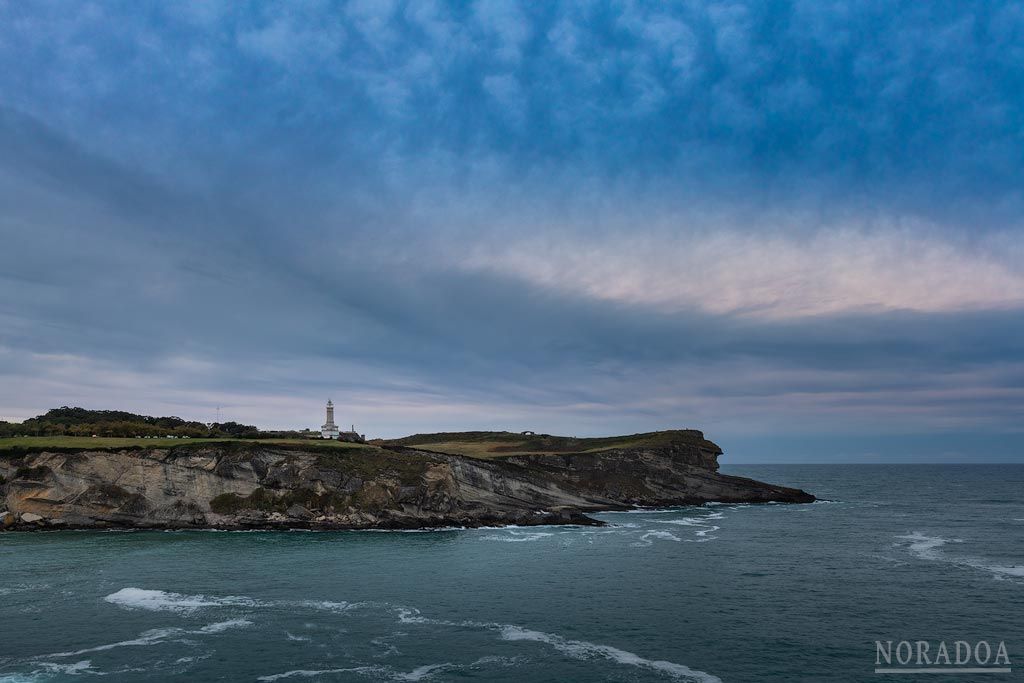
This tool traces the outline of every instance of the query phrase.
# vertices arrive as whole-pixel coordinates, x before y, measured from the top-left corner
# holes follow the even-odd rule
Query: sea
[[[722,471],[809,490],[822,500],[809,505],[712,505],[598,514],[609,526],[452,529],[421,532],[217,532],[209,531],[0,533],[0,682],[79,681],[99,676],[103,681],[367,681],[610,682],[873,681],[995,681],[1024,679],[1024,465],[731,465]],[[1010,672],[879,673],[879,643],[928,642],[933,654],[942,642],[1005,646]]]

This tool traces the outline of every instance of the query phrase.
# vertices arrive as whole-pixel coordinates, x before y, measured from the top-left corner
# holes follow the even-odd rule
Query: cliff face
[[[595,523],[582,512],[642,505],[694,504],[715,500],[808,502],[814,499],[804,492],[717,474],[717,453],[704,449],[657,447],[555,455],[519,455],[489,460],[395,446],[336,449],[289,447],[242,442],[184,447],[105,451],[40,452],[0,458],[0,526],[11,529],[136,527],[141,528],[400,528],[510,524]]]

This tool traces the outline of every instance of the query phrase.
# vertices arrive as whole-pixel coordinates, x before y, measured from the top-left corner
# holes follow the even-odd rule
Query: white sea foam
[[[558,635],[527,629],[517,625],[471,621],[453,621],[424,617],[415,607],[391,607],[400,623],[478,628],[497,631],[502,639],[508,641],[531,641],[545,644],[565,654],[579,659],[604,658],[623,665],[642,667],[664,673],[678,679],[700,683],[721,683],[717,677],[674,662],[647,659],[633,653],[609,646],[565,638]],[[422,681],[443,672],[494,664],[510,665],[518,659],[491,656],[479,659],[469,664],[444,663],[424,665],[406,672],[383,666],[365,666],[329,669],[299,669],[261,676],[257,680],[270,682],[292,678],[308,678],[348,673],[402,681]],[[248,598],[212,598],[204,596],[187,596],[159,591],[144,591],[140,589],[125,589],[108,597],[120,596],[114,603],[160,610],[195,609],[201,607],[240,604],[258,606],[278,604],[257,602]],[[193,629],[171,628],[146,631],[137,638],[75,651],[55,654],[49,657],[68,657],[117,648],[187,640],[188,636],[217,634],[232,629],[253,626],[248,619],[233,619]],[[353,604],[306,601],[297,604],[315,608],[335,608],[350,609]],[[678,541],[678,537],[667,532],[651,530],[643,535]],[[309,640],[287,633],[290,640]],[[387,607],[380,603],[372,603],[379,607]]]
[[[602,514],[671,514],[694,509],[693,507],[650,508],[637,507],[632,509],[611,511]]]
[[[460,668],[448,663],[421,666],[409,672],[398,672],[386,667],[378,666],[370,666],[317,670],[294,670],[277,674],[273,674],[259,677],[258,681],[270,682],[290,678],[308,678],[347,673],[351,673],[363,675],[372,675],[376,678],[385,677],[397,681],[419,681],[427,679],[437,673],[455,668]]]
[[[581,659],[601,657],[624,665],[641,667],[661,672],[682,680],[704,683],[720,682],[717,677],[674,662],[648,659],[620,649],[524,628],[516,625],[469,621],[454,621],[428,618],[412,607],[391,607],[400,623],[480,628],[497,631],[502,639],[509,641],[532,641],[545,644],[567,655]],[[190,595],[136,588],[125,588],[106,597],[107,601],[126,608],[179,612],[191,612],[202,608],[228,606],[257,607],[280,604],[275,602],[262,602],[239,596],[217,597]],[[426,680],[442,672],[493,663],[501,659],[491,657],[465,665],[446,663],[425,665],[406,672],[380,666],[370,666],[317,670],[300,669],[259,677],[260,681],[273,681],[291,678],[307,678],[346,673],[379,677],[383,675],[393,680],[408,681]],[[58,653],[50,657],[69,657],[121,647],[146,646],[164,642],[187,641],[190,636],[218,634],[231,629],[251,627],[254,623],[246,619],[231,619],[194,629],[170,628],[147,631],[132,639],[70,652]],[[390,607],[380,603],[360,603],[313,601],[303,601],[290,604],[342,612],[357,606]],[[679,542],[680,538],[671,532],[649,529],[641,535],[640,539],[649,545],[655,539]],[[913,538],[914,543],[928,543],[927,537]],[[710,532],[718,528],[713,526],[698,531]],[[288,633],[289,639],[300,639]]]
[[[393,675],[394,680],[405,681],[418,681],[426,679],[437,673],[459,667],[449,663],[442,663],[422,666],[406,673],[397,673]]]
[[[381,649],[382,652],[375,654],[374,657],[381,658],[389,657],[393,655],[400,654],[399,650],[396,646],[389,642],[387,638],[383,637],[379,637],[371,640],[370,643],[376,647]]]
[[[557,635],[527,629],[512,625],[506,625],[501,630],[502,640],[517,641],[523,640],[543,643],[573,658],[584,659],[599,657],[609,659],[620,664],[651,669],[667,674],[678,679],[703,683],[721,683],[721,679],[708,673],[692,669],[682,664],[661,660],[650,660],[630,652],[609,646],[601,645],[584,641],[567,639]]]
[[[683,517],[685,518],[666,520],[655,520],[657,523],[684,526],[704,526],[703,518],[691,517]]]
[[[408,607],[396,607],[394,610],[398,618],[399,622],[409,624],[429,624],[455,626],[465,625],[474,626],[487,626],[487,624],[483,624],[476,622],[458,622],[422,617],[419,609]]]
[[[125,647],[141,647],[154,645],[167,642],[181,642],[191,635],[204,635],[217,634],[235,628],[245,628],[252,625],[252,622],[244,619],[236,619],[212,624],[192,630],[175,627],[147,630],[135,638],[73,651],[53,653],[41,658],[80,656],[84,654],[99,652]]]
[[[77,675],[85,673],[95,673],[90,671],[92,665],[90,660],[83,660],[74,663],[65,665],[46,662],[40,664],[47,672],[60,674],[73,675]]]
[[[677,536],[668,531],[648,530],[640,536],[639,541],[632,544],[631,545],[635,547],[645,547],[653,545],[653,539],[657,539],[678,542],[682,540]]]
[[[61,652],[50,654],[45,657],[66,657],[79,656],[85,654],[110,650],[123,647],[142,647],[164,642],[183,633],[185,629],[175,628],[165,628],[145,631],[136,638],[67,652]]]
[[[678,519],[666,520],[653,520],[658,523],[679,526],[691,527],[694,528],[694,535],[698,537],[702,540],[711,540],[717,537],[710,537],[709,534],[720,529],[722,527],[709,523],[709,520],[720,520],[723,516],[720,512],[702,517],[686,517]]]
[[[507,534],[482,536],[481,540],[490,540],[504,542],[531,542],[555,535],[551,532],[522,532],[511,530]]]
[[[295,677],[310,677],[332,673],[341,673],[349,669],[335,669],[333,670],[293,670],[276,674],[265,675],[257,678],[258,681],[270,682]]]
[[[184,613],[192,612],[201,608],[223,606],[240,606],[253,607],[258,603],[250,598],[239,596],[231,596],[215,598],[199,595],[187,595],[157,590],[151,590],[129,587],[120,590],[105,597],[105,601],[130,609],[142,609],[156,611],[170,611]]]
[[[558,635],[527,629],[517,625],[488,622],[466,621],[456,622],[423,617],[418,609],[407,607],[395,608],[399,619],[403,623],[441,625],[487,629],[497,631],[502,639],[508,641],[524,640],[544,643],[563,653],[578,659],[602,657],[621,664],[641,667],[663,672],[675,678],[696,683],[721,683],[720,679],[710,674],[673,662],[647,659],[633,653],[612,647],[579,640],[571,640]],[[486,657],[469,666],[496,661],[516,661],[503,658]]]
[[[346,612],[364,605],[363,603],[351,603],[344,601],[322,601],[308,600],[291,603],[300,606],[319,610],[335,612]]]
[[[931,560],[941,560],[943,559],[937,549],[949,543],[961,543],[962,539],[951,539],[927,536],[916,531],[910,534],[896,537],[910,542],[907,545],[910,552],[922,559]]]
[[[197,631],[191,633],[200,633],[205,634],[220,633],[231,629],[242,628],[246,628],[253,625],[253,622],[245,619],[233,619],[208,625],[201,628]]]
[[[1024,578],[1024,565],[1020,565],[1008,566],[979,563],[975,564],[971,562],[970,566],[992,572],[998,578],[1012,577],[1017,578]]]
[[[285,601],[263,601],[244,596],[222,596],[188,595],[164,591],[143,589],[131,587],[122,589],[105,597],[105,601],[129,609],[142,609],[154,611],[167,611],[188,614],[204,608],[229,607],[258,608],[279,606],[298,607],[341,613],[364,608],[383,608],[388,606],[382,603],[317,600]],[[245,620],[236,620],[232,622],[221,622],[227,624],[238,624]]]
[[[286,632],[287,639],[290,641],[303,642],[309,642],[311,639],[308,637],[301,636],[297,636],[289,632]]]
[[[486,665],[512,666],[521,661],[517,658],[486,656],[468,664],[445,663],[424,665],[407,672],[381,665],[319,670],[294,670],[281,673],[262,676],[256,680],[270,682],[290,678],[309,678],[335,674],[352,673],[379,679],[383,678],[395,681],[409,681],[413,682],[427,680],[441,673],[477,668]]]
[[[962,539],[950,539],[925,535],[916,531],[910,534],[896,537],[910,542],[906,546],[911,553],[923,560],[943,562],[957,566],[966,567],[987,572],[993,575],[996,579],[1019,578],[1024,578],[1024,565],[1005,566],[982,558],[968,557],[957,557],[948,555],[939,550],[948,543],[962,543]]]
[[[262,676],[257,678],[258,681],[263,681],[270,682],[290,678],[309,678],[327,675],[346,673],[357,673],[361,674],[365,673],[380,672],[384,670],[380,667],[356,667],[352,668],[344,668],[320,670],[294,670],[281,673]]]

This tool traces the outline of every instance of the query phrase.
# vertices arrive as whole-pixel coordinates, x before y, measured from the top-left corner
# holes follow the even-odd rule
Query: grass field
[[[161,448],[218,443],[235,444],[244,443],[286,445],[297,445],[320,448],[355,449],[373,448],[367,445],[332,440],[312,439],[240,439],[218,438],[189,438],[191,439],[88,437],[53,436],[51,437],[22,437],[0,438],[0,450],[31,451],[45,450],[49,448],[63,450],[112,450],[128,448]]]
[[[465,442],[453,441],[435,442],[405,444],[411,447],[428,451],[461,455],[482,459],[492,459],[522,455],[552,455],[572,453],[590,453],[619,448],[625,448],[637,446],[627,441],[613,442],[596,447],[585,447],[553,449],[523,441],[505,441],[485,442],[471,441]]]
[[[717,450],[715,445],[703,439],[699,432],[684,430],[672,430],[623,436],[596,438],[582,438],[545,435],[526,435],[509,432],[476,432],[419,434],[404,438],[375,442],[382,445],[400,445],[433,452],[454,454],[483,459],[491,459],[531,454],[548,455],[575,453],[591,453],[620,448],[658,447],[676,443],[698,444]],[[318,439],[259,439],[193,438],[189,439],[84,437],[54,436],[0,438],[0,455],[15,457],[20,454],[50,450],[66,452],[72,451],[165,448],[183,449],[210,444],[233,446],[244,444],[275,445],[290,449],[310,451],[334,451],[381,450],[377,445]]]
[[[502,442],[471,442],[447,441],[445,442],[436,442],[405,444],[410,447],[422,450],[461,455],[483,459],[506,457],[528,453],[538,453],[538,451],[521,451],[515,450],[519,443],[506,441]],[[493,451],[495,447],[506,449],[499,452]]]
[[[476,458],[489,459],[531,454],[548,455],[572,453],[591,453],[620,448],[658,447],[680,442],[708,444],[711,448],[718,448],[706,441],[700,433],[692,430],[671,430],[667,431],[610,437],[584,438],[502,432],[479,432],[420,434],[385,442],[430,451],[463,455]]]

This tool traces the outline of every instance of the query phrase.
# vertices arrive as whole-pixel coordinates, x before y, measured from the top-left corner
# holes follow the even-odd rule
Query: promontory
[[[720,448],[697,430],[672,430],[607,438],[576,438],[509,432],[472,432],[429,434],[365,443],[287,439],[180,439],[46,438],[0,439],[0,526],[8,530],[107,528],[172,529],[203,528],[232,529],[397,529],[489,525],[600,524],[586,513],[653,506],[697,505],[714,501],[732,503],[811,503],[815,497],[803,491],[719,473]]]

